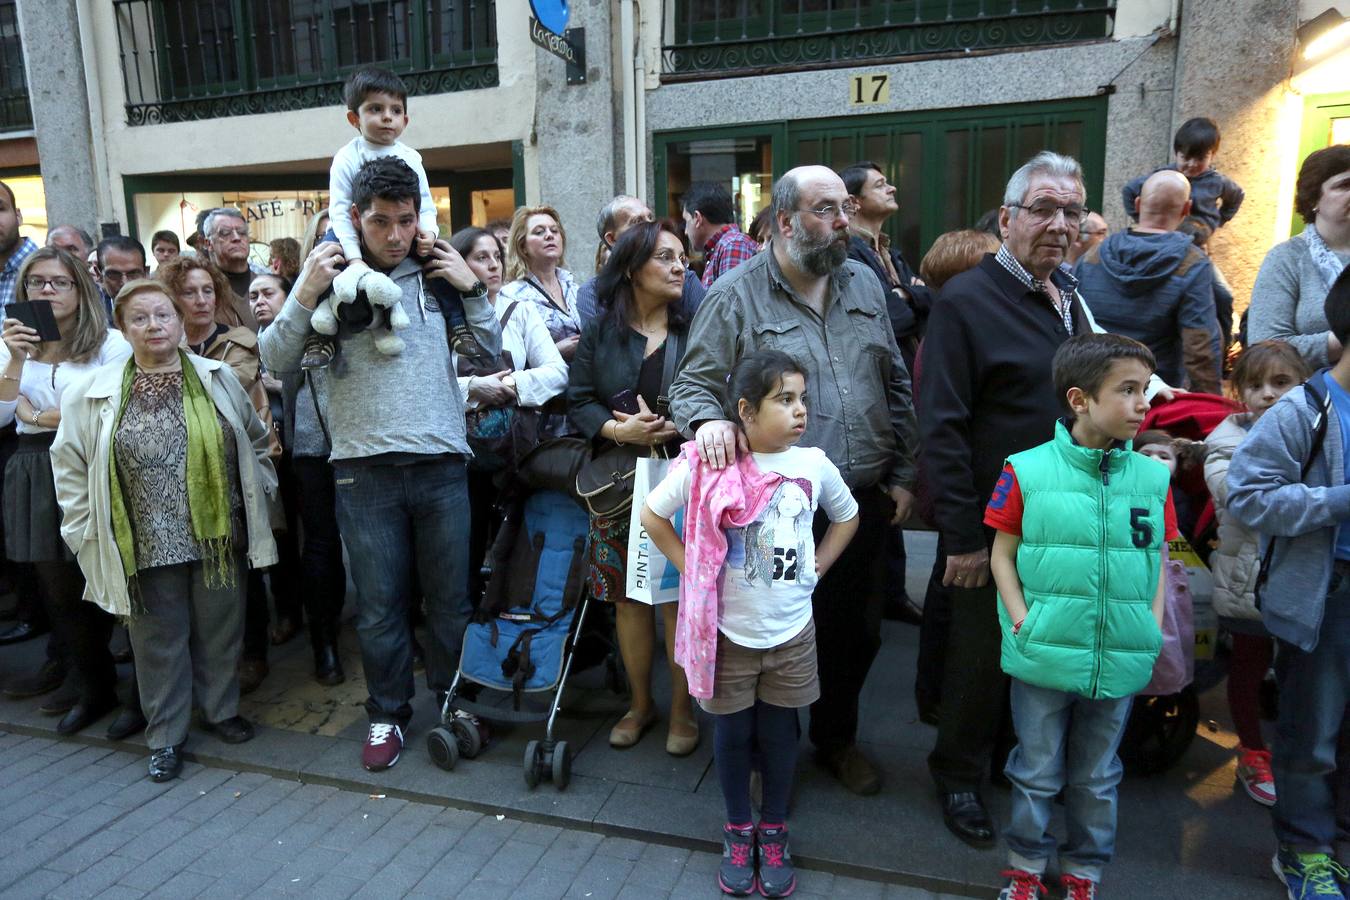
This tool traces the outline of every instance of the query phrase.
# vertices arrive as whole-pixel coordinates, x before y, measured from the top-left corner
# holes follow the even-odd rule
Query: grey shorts
[[[810,620],[798,634],[781,645],[766,649],[748,648],[735,643],[719,632],[713,698],[698,701],[703,709],[714,714],[731,714],[751,707],[758,698],[768,704],[789,708],[807,707],[820,697],[814,621]]]

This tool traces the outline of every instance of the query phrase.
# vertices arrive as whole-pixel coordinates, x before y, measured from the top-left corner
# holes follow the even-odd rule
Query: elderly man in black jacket
[[[935,504],[945,565],[943,584],[952,587],[953,612],[944,675],[938,737],[928,762],[942,799],[945,823],[960,839],[981,847],[993,845],[994,827],[978,791],[988,768],[1005,709],[1007,680],[1000,668],[1000,635],[995,588],[990,580],[989,555],[993,532],[983,525],[983,513],[1007,456],[1050,439],[1059,410],[1050,365],[1057,348],[1071,336],[1096,330],[1071,275],[1059,266],[1085,215],[1082,173],[1077,161],[1047,151],[1039,154],[1014,173],[1006,189],[999,220],[1004,242],[997,253],[945,284],[928,323],[918,404],[923,451],[923,472]]]

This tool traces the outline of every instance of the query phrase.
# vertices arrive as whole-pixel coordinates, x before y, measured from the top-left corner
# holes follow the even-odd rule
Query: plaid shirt
[[[19,271],[27,257],[39,249],[37,244],[29,238],[24,236],[0,272],[0,305],[6,306],[14,302]]]
[[[710,287],[717,278],[744,262],[753,258],[758,252],[758,245],[733,224],[728,224],[723,226],[709,239],[704,248],[705,264],[702,280],[704,287]]]
[[[1020,264],[1003,243],[997,252],[995,260],[1030,290],[1045,295],[1049,301],[1050,295],[1044,282],[1033,275]],[[1058,272],[1066,283],[1060,289],[1061,301],[1057,306],[1057,310],[1061,317],[1067,332],[1073,335],[1072,301],[1077,292],[1078,281],[1065,266],[1060,266]],[[1095,320],[1092,327],[1097,330]]]

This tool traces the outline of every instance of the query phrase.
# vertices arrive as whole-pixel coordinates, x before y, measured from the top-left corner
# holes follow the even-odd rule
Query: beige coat
[[[1227,472],[1235,450],[1246,436],[1251,425],[1250,414],[1241,413],[1230,416],[1218,425],[1205,440],[1207,454],[1204,466],[1205,482],[1213,499],[1218,522],[1219,547],[1208,560],[1214,578],[1213,607],[1221,618],[1261,621],[1261,613],[1256,607],[1254,590],[1260,562],[1257,535],[1229,513],[1226,507],[1228,497]]]
[[[109,476],[113,426],[120,397],[125,361],[100,367],[64,392],[62,418],[51,452],[57,498],[63,512],[61,534],[77,558],[86,580],[85,599],[116,615],[130,615],[131,609],[126,576],[111,527],[111,488]],[[277,503],[277,477],[268,454],[268,435],[241,385],[227,364],[189,354],[188,358],[223,418],[234,429],[241,491],[248,534],[248,562],[253,569],[267,567],[279,561],[269,522],[269,508]]]

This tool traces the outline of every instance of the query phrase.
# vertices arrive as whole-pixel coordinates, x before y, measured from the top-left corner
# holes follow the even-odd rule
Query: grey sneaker
[[[761,823],[757,830],[757,841],[759,857],[759,868],[758,877],[760,894],[767,898],[781,898],[790,895],[796,888],[796,878],[788,844],[788,830],[785,825],[766,827]]]
[[[723,893],[733,896],[748,896],[756,889],[755,853],[755,829],[752,825],[737,829],[728,823],[724,828],[723,841],[724,847],[722,860],[718,873],[718,884]]]

